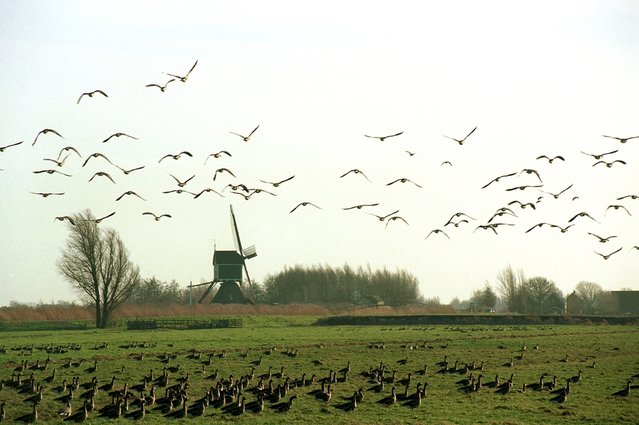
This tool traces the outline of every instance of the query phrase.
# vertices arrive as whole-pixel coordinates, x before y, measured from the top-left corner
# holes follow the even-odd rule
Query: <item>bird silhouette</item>
[[[543,187],[543,184],[539,184],[541,185],[525,185],[513,187],[506,189],[506,191],[523,190],[530,188],[536,188]]]
[[[173,217],[169,214],[165,214],[157,215],[155,213],[151,212],[145,212],[141,214],[144,215],[151,215],[156,220],[154,221],[159,221],[159,220],[164,217],[171,218]]]
[[[180,159],[182,155],[185,155],[190,157],[194,156],[189,152],[187,151],[183,151],[177,154],[168,154],[162,157],[158,162],[159,163],[163,160],[167,158],[170,158],[176,160]]]
[[[63,152],[71,151],[77,154],[80,158],[82,157],[78,150],[75,147],[71,146],[67,146],[63,148],[62,148],[59,153],[57,157],[58,161],[59,160]]]
[[[164,194],[173,193],[181,194],[184,193],[189,194],[195,197],[196,195],[195,193],[182,189],[172,189],[174,190],[163,191]]]
[[[60,174],[69,177],[73,177],[69,174],[63,173],[57,170],[51,169],[46,169],[42,170],[39,170],[33,171],[33,173],[38,174],[46,173],[47,174]]]
[[[513,176],[517,174],[518,173],[515,172],[511,173],[499,176],[493,179],[483,186],[480,188],[483,189],[487,187],[491,184],[497,182],[499,182],[500,179],[509,177]]]
[[[60,160],[59,158],[55,159],[51,158],[45,158],[42,160],[46,161],[49,161],[55,163],[58,167],[62,167],[69,156],[69,154],[64,157],[64,158]]]
[[[625,211],[629,216],[633,216],[625,206],[616,204],[611,204],[613,205],[609,205],[606,209],[606,214],[608,210],[612,208],[612,209],[617,210],[621,209]]]
[[[247,136],[234,132],[229,132],[243,139],[244,142],[248,142],[249,141],[251,137],[260,126],[261,125],[257,125]]]
[[[474,132],[477,128],[477,126],[467,134],[464,138],[460,139],[458,139],[444,135],[443,136],[447,138],[457,142],[460,146],[463,145],[466,140],[470,135],[474,133]]]
[[[54,195],[58,196],[66,194],[63,192],[30,192],[30,193],[44,197],[45,198]]]
[[[557,193],[553,193],[545,191],[544,191],[540,189],[541,192],[551,195],[554,199],[558,199],[561,194],[562,194],[571,188],[572,188],[573,184],[570,184],[569,186]]]
[[[581,211],[583,212],[578,213],[568,220],[568,223],[572,223],[575,219],[582,217],[587,217],[596,222],[599,223],[599,222],[586,212]]]
[[[97,224],[101,223],[102,221],[115,215],[115,212],[113,212],[107,215],[97,219],[90,220],[88,221],[92,221]]]
[[[218,174],[223,173],[227,173],[234,177],[234,178],[236,177],[233,173],[232,171],[227,168],[220,168],[216,169],[213,176],[213,180],[215,181]]]
[[[616,250],[608,254],[604,254],[594,251],[597,254],[601,256],[604,260],[608,260],[611,256],[617,253],[622,250],[623,247],[621,247]]]
[[[348,207],[342,208],[342,210],[362,209],[364,207],[368,207],[377,206],[380,204],[378,203],[372,203],[370,204],[360,204]]]
[[[386,184],[386,186],[390,186],[398,182],[403,183],[409,182],[419,188],[422,188],[422,186],[418,184],[407,178],[399,178]]]
[[[292,209],[289,213],[292,213],[300,207],[304,207],[309,205],[314,207],[318,209],[322,209],[320,207],[310,202],[306,201],[300,203]]]
[[[540,183],[544,183],[543,182],[538,171],[534,169],[524,168],[519,173],[520,176],[523,173],[530,175],[530,174],[534,174],[538,179]]]
[[[191,180],[196,176],[194,175],[187,179],[183,181],[174,176],[175,175],[170,174],[171,177],[177,182],[178,186],[179,187],[183,187]]]
[[[405,150],[406,153],[411,157],[417,154],[416,152],[412,152],[412,151]]]
[[[176,79],[180,80],[182,82],[186,82],[189,76],[194,69],[198,63],[198,60],[195,61],[195,62],[188,72],[183,76],[175,75],[176,74],[165,73],[165,74],[175,78]]]
[[[467,217],[469,219],[474,220],[476,219],[463,212],[455,212],[446,223],[444,226],[445,226],[452,223],[455,218],[463,217]]]
[[[403,131],[393,134],[384,136],[374,136],[366,135],[367,134],[363,135],[368,138],[373,138],[378,139],[383,142],[385,139],[395,137],[403,134]]]
[[[125,175],[127,175],[135,171],[137,171],[145,168],[145,166],[141,166],[130,169],[128,169],[128,170],[116,165],[116,167],[120,169]]]
[[[72,217],[68,216],[58,216],[54,218],[54,221],[62,221],[66,220],[69,221],[70,224],[75,225],[75,222]]]
[[[629,195],[622,196],[616,199],[618,200],[622,200],[628,198],[632,199],[633,200],[639,199],[639,195],[631,194]]]
[[[618,237],[615,235],[604,237],[598,236],[598,235],[591,232],[588,232],[588,234],[597,238],[600,243],[605,243],[609,241],[610,239]]]
[[[370,179],[367,177],[365,173],[358,169],[352,169],[348,171],[340,176],[340,178],[342,178],[350,174],[351,173],[356,174],[360,174],[370,182]]]
[[[403,222],[407,225],[409,224],[403,217],[399,216],[390,216],[386,221],[386,222],[385,228],[387,228],[391,221],[401,220]]]
[[[32,144],[33,147],[36,143],[40,135],[45,135],[49,133],[52,133],[56,135],[61,138],[63,138],[63,136],[57,131],[53,129],[49,128],[44,128],[46,129],[41,130],[36,136]]]
[[[604,156],[616,153],[619,151],[617,150],[612,150],[614,151],[604,152],[606,153],[595,154],[587,153],[583,151],[581,151],[582,154],[587,155],[592,157],[596,160],[599,160],[603,158]]]
[[[138,138],[127,134],[122,132],[117,132],[107,137],[104,141],[103,139],[102,143],[105,143],[112,139],[114,137],[118,138],[121,137],[127,137],[135,140],[139,140]]]
[[[432,229],[425,238],[426,239],[428,239],[429,236],[434,233],[434,234],[438,234],[440,233],[447,237],[449,240],[450,238],[443,230],[439,229]]]
[[[115,200],[118,201],[124,197],[125,196],[129,195],[133,195],[144,201],[146,201],[147,200],[136,193],[137,192],[131,191],[126,191]]]
[[[82,167],[86,166],[90,159],[99,157],[104,159],[111,164],[114,165],[104,154],[97,152],[95,152],[87,157],[87,158],[83,164]]]
[[[602,136],[608,138],[609,138],[617,140],[621,143],[624,144],[629,140],[639,138],[639,136],[625,137],[625,138],[613,136],[605,135]]]
[[[202,194],[212,192],[216,194],[221,197],[225,197],[224,196],[215,190],[211,188],[206,188],[204,189],[194,196],[194,200],[195,199],[199,198]]]
[[[559,155],[552,157],[550,157],[546,155],[541,155],[536,158],[537,160],[541,159],[545,159],[551,164],[556,160],[558,159],[562,161],[566,161],[564,157]]]
[[[440,166],[447,165],[451,166],[453,165],[450,161],[446,160],[447,161],[443,161],[440,165]]]
[[[210,157],[216,158],[220,158],[223,154],[229,156],[227,157],[232,157],[231,153],[225,150],[224,150],[209,154],[205,160],[204,164],[206,165],[207,162]]]
[[[535,205],[532,202],[524,203],[518,200],[514,200],[508,203],[508,205],[511,205],[518,204],[521,209],[524,209],[529,207],[533,209],[536,209]]]
[[[618,160],[610,161],[612,162],[608,162],[601,160],[600,160],[596,162],[592,165],[593,167],[599,164],[604,164],[607,168],[611,168],[615,163],[619,163],[624,165],[628,164],[625,161],[617,159]]]
[[[259,181],[263,183],[272,185],[272,186],[277,188],[278,187],[283,183],[291,180],[296,176],[294,175],[291,176],[280,181],[274,182],[267,181],[261,180]]]
[[[165,92],[165,91],[170,83],[176,80],[173,78],[169,80],[163,85],[158,84],[154,83],[148,84],[144,87],[157,87],[159,88],[161,92]]]
[[[111,176],[108,173],[100,171],[98,172],[96,172],[89,180],[89,182],[93,180],[96,176],[99,176],[108,178],[111,182],[115,184],[115,182]]]
[[[0,153],[4,152],[6,149],[12,147],[17,146],[23,143],[23,141],[22,141],[15,143],[11,144],[1,147],[0,148]]]
[[[90,98],[91,98],[96,94],[100,94],[104,96],[104,97],[108,97],[108,96],[104,91],[100,90],[93,90],[93,91],[82,93],[79,97],[76,104],[79,104],[83,97],[86,96]]]
[[[400,211],[401,210],[397,210],[391,213],[383,216],[375,215],[377,214],[367,213],[368,214],[378,218],[379,220],[383,222],[384,221],[391,216],[392,216]]]

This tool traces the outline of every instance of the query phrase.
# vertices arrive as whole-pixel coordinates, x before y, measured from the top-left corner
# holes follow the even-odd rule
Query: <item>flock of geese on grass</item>
[[[519,192],[533,196],[525,200],[515,199],[500,207],[483,223],[473,224],[474,232],[486,230],[496,235],[501,228],[513,227],[515,223],[503,220],[514,220],[519,217],[515,210],[535,210],[546,194],[555,200],[568,196],[574,201],[580,198],[577,194],[567,195],[574,183],[558,191],[545,190],[546,184],[542,178],[542,173],[536,169],[525,168],[494,177],[479,188],[483,190],[494,190],[498,185],[517,180],[503,189],[507,192]],[[164,190],[162,194],[174,194],[198,199],[207,194],[224,197],[226,192],[248,201],[258,196],[279,196],[274,190],[295,178],[294,174],[278,180],[259,179],[260,184],[269,185],[269,190],[237,181],[235,172],[225,166],[214,170],[212,180],[216,185],[223,176],[236,180],[221,187],[208,187],[195,190],[189,184],[195,177],[195,173],[186,178],[168,174],[175,182],[175,188]],[[369,211],[380,205],[377,201],[342,207],[343,210],[360,210],[384,223],[386,228],[392,223],[409,224],[409,219],[400,215],[400,208],[392,208],[393,212],[378,214]],[[42,158],[56,167],[32,171],[36,174],[55,174],[72,178],[72,174],[63,171],[71,154],[83,159],[77,147],[66,146],[59,150],[56,158]],[[555,229],[564,234],[579,222],[585,219],[601,224],[600,220],[586,211],[582,211],[564,221],[556,223],[540,222],[527,229],[525,234],[541,228]],[[451,238],[444,228],[466,226],[476,219],[464,212],[457,212],[440,227],[432,228],[424,239],[437,236]],[[131,168],[122,168],[101,152],[94,152],[85,157],[82,167],[95,162],[118,169],[126,176],[135,172],[142,172],[148,164],[139,164]],[[616,149],[598,153],[580,152],[594,160],[591,167],[603,167],[610,168],[628,165],[625,160],[611,157],[620,150]],[[631,217],[631,210],[619,201],[639,200],[639,194],[619,194],[614,201],[605,207],[605,213],[616,211]],[[177,81],[185,83],[197,65],[197,60],[184,75],[165,73],[171,78],[163,84],[153,83],[145,86],[165,92],[170,84]],[[118,179],[110,172],[103,169],[95,172],[87,181],[92,182],[100,180],[116,185]],[[340,179],[361,179],[371,184],[371,180],[362,169],[353,168],[339,175]],[[52,128],[45,128],[37,133],[32,142],[32,148],[45,137],[64,138],[61,132]],[[385,183],[386,188],[404,183],[416,189],[422,189],[424,185],[404,176]],[[176,161],[186,157],[195,158],[191,152],[184,150],[176,153],[169,153],[159,158],[158,163],[169,160]],[[535,159],[551,165],[567,160],[563,155],[538,155]],[[364,134],[364,137],[385,142],[403,136],[404,130],[386,135],[374,135]],[[467,144],[479,127],[475,127],[462,138],[442,135],[460,146]],[[261,125],[257,125],[248,133],[228,131],[245,142],[252,141]],[[119,138],[138,140],[138,137],[119,131],[101,140],[102,145]],[[77,101],[78,105],[86,98],[100,97],[109,98],[104,90],[93,90],[81,94]],[[323,209],[315,202],[304,200],[291,207],[288,213],[293,213],[305,207]],[[127,197],[134,197],[141,201],[146,201],[147,197],[132,190],[127,190],[115,198],[116,203]],[[205,157],[204,166],[210,159],[231,158],[232,154],[227,150],[220,150]],[[33,191],[32,194],[45,198],[64,196],[64,191]],[[172,218],[171,214],[166,212],[143,211],[142,215],[147,215],[158,221],[163,218]],[[639,136],[625,137],[603,135],[603,137],[625,144]],[[606,260],[624,247],[617,247],[604,253],[593,251]],[[616,235],[593,236],[602,244],[616,237]],[[1,153],[24,142],[20,141],[0,147]],[[53,220],[74,222],[70,215],[60,215]],[[115,211],[95,220],[96,223],[113,216]],[[531,179],[527,184],[521,184],[520,178]],[[441,165],[454,166],[450,161],[443,161]],[[418,153],[406,150],[411,158]],[[639,250],[639,244],[629,249]]]
[[[149,373],[136,377],[116,360],[101,361],[93,360],[87,368],[84,359],[75,360],[67,354],[83,350],[79,344],[26,346],[0,349],[0,353],[15,352],[30,356],[36,351],[47,351],[47,359],[10,364],[13,373],[0,379],[0,420],[33,422],[39,419],[39,410],[46,404],[48,413],[54,409],[62,420],[81,422],[91,417],[143,419],[147,415],[176,419],[220,414],[234,416],[271,412],[284,413],[294,408],[295,400],[302,399],[318,402],[325,413],[333,409],[351,412],[366,404],[418,409],[433,396],[429,393],[456,389],[462,394],[492,393],[497,397],[528,393],[544,395],[549,402],[566,403],[571,393],[589,380],[583,368],[595,368],[594,355],[575,361],[568,356],[548,362],[548,367],[559,367],[573,362],[580,365],[576,375],[559,378],[560,372],[543,372],[535,382],[516,382],[517,373],[525,372],[526,360],[543,351],[537,344],[529,351],[526,343],[505,363],[498,366],[476,361],[451,360],[449,345],[403,344],[406,355],[391,363],[379,362],[356,372],[349,360],[342,368],[330,368],[320,359],[305,359],[298,349],[289,347],[282,351],[272,347],[252,353],[249,349],[236,353],[226,351],[150,352],[157,344],[131,342],[119,347],[135,353],[121,355],[134,362],[145,362]],[[307,364],[315,368],[298,376],[288,376],[286,366],[274,367],[279,355],[294,360],[297,365]],[[639,385],[631,382],[639,377],[639,373],[630,378],[624,388],[611,394],[611,398],[628,397]],[[431,350],[440,350],[444,358],[430,366],[423,361],[435,358],[426,354]],[[237,367],[227,375],[219,372],[219,368],[229,368],[225,360],[231,359]],[[386,349],[384,342],[367,345],[370,350]],[[97,351],[109,348],[106,342],[90,348]],[[102,383],[97,375],[110,378]],[[111,370],[99,374],[105,367]]]

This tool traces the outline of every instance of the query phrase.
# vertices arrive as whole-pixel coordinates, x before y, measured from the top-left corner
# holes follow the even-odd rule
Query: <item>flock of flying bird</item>
[[[568,196],[567,192],[572,188],[571,184],[557,192],[546,191],[541,172],[531,167],[494,177],[479,188],[483,190],[494,190],[498,185],[517,180],[506,188],[505,192],[530,193],[538,194],[526,201],[513,200],[506,205],[500,206],[486,222],[474,224],[474,231],[487,230],[497,235],[501,228],[516,225],[506,219],[514,220],[519,216],[514,210],[535,210],[545,195],[557,199]],[[214,170],[212,180],[216,185],[224,175],[236,180],[221,187],[207,187],[192,191],[189,183],[195,178],[195,174],[182,179],[171,173],[167,174],[175,181],[175,187],[161,192],[165,194],[185,195],[197,199],[207,194],[224,198],[227,190],[230,195],[249,200],[262,195],[277,196],[276,189],[295,178],[294,174],[275,181],[259,179],[260,183],[269,187],[256,187],[237,181],[236,175],[230,168],[221,167]],[[73,177],[66,165],[72,155],[83,158],[78,147],[69,145],[61,148],[55,157],[44,157],[43,161],[51,163],[52,167],[33,170],[35,174],[55,174],[66,177]],[[380,202],[371,202],[342,207],[343,210],[360,210],[384,223],[387,228],[392,223],[409,224],[409,220],[401,215],[398,207],[381,215],[371,212]],[[541,228],[557,229],[560,233],[565,233],[580,221],[587,220],[598,223],[602,223],[588,212],[582,210],[562,223],[540,222],[524,231],[528,233]],[[107,163],[110,168],[119,170],[126,176],[143,170],[150,164],[142,164],[129,168],[121,167],[103,153],[97,151],[85,156],[81,168],[100,163],[101,168]],[[438,235],[451,239],[445,228],[457,228],[476,220],[472,213],[456,212],[447,220],[442,220],[443,226],[430,230],[424,239]],[[600,153],[581,152],[594,160],[591,166],[608,168],[627,166],[626,160],[612,157],[620,151],[615,149]],[[605,209],[606,213],[611,210],[632,216],[630,209],[619,201],[639,200],[639,194],[620,194]],[[185,83],[198,64],[197,60],[184,75],[165,73],[171,78],[163,84],[154,83],[145,85],[149,88],[158,88],[165,93],[170,83],[177,82]],[[45,128],[36,134],[31,145],[34,150],[43,143],[46,138],[64,139],[62,132],[52,128]],[[94,172],[87,182],[101,180],[117,185],[112,170],[106,171],[102,168]],[[371,184],[370,179],[362,169],[354,168],[340,174],[339,179],[351,179],[360,178]],[[158,164],[171,160],[175,161],[185,158],[195,158],[191,152],[183,150],[176,153],[169,153],[158,158]],[[410,178],[403,176],[384,183],[388,187],[406,183],[416,189],[422,189],[423,185]],[[257,136],[260,125],[256,125],[250,132],[243,133],[234,131],[228,132],[244,142],[250,142]],[[100,145],[110,143],[119,138],[139,140],[137,136],[118,131],[101,140]],[[461,138],[442,135],[462,146],[470,142],[479,127],[476,126]],[[76,103],[86,102],[97,95],[108,99],[108,94],[103,90],[93,90],[81,94]],[[294,213],[305,207],[323,209],[318,203],[304,200],[291,207],[288,213]],[[229,150],[220,150],[204,157],[204,166],[212,159],[229,158],[233,156]],[[400,131],[386,135],[363,135],[367,138],[385,142],[402,136],[404,132]],[[132,190],[126,190],[114,199],[117,203],[127,197],[135,197],[144,202],[148,198]],[[539,155],[535,160],[553,164],[566,161],[564,156]],[[158,221],[172,217],[171,213],[146,211],[141,213]],[[612,241],[617,235],[599,235],[594,232],[587,232],[602,244]],[[603,137],[614,140],[623,145],[639,136],[623,137],[604,135]],[[32,192],[44,198],[66,195],[63,191]],[[606,260],[623,249],[618,247],[611,251],[593,251]],[[0,147],[0,153],[21,145],[21,141]],[[59,215],[54,220],[74,222],[71,215]],[[98,223],[115,215],[114,211],[93,220]],[[533,179],[525,185],[520,183],[520,177]],[[441,166],[453,167],[452,161],[442,161]],[[416,156],[417,152],[405,150],[409,157]],[[579,199],[578,195],[572,195],[572,201]],[[635,245],[631,249],[639,250],[639,246]]]

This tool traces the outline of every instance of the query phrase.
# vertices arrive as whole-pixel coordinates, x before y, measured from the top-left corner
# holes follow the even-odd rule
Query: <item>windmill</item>
[[[242,245],[237,224],[232,206],[230,206],[231,231],[233,236],[235,250],[218,250],[214,247],[213,261],[214,273],[214,277],[212,281],[190,286],[191,287],[207,285],[209,286],[197,302],[201,303],[211,291],[217,283],[220,285],[218,290],[211,302],[216,303],[228,304],[230,303],[243,304],[254,303],[244,296],[239,286],[243,281],[243,273],[249,285],[253,299],[255,300],[255,296],[246,264],[246,260],[255,257],[257,254],[254,244],[244,249]]]

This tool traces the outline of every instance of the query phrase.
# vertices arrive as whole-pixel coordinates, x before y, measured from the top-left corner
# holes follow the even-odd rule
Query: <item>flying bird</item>
[[[144,215],[151,215],[156,220],[154,221],[159,221],[162,217],[172,218],[172,216],[168,214],[165,214],[157,215],[151,212],[145,212],[141,214]]]
[[[633,216],[632,215],[626,207],[622,205],[609,205],[606,209],[606,213],[609,209],[613,208],[615,210],[623,209],[629,216]]]
[[[398,182],[403,183],[409,182],[418,187],[418,188],[422,188],[422,186],[418,184],[407,178],[400,178],[386,184],[386,186],[389,186],[394,184]]]
[[[510,188],[506,189],[506,191],[523,190],[527,189],[528,188],[536,188],[543,187],[543,184],[539,185],[524,185]]]
[[[39,195],[45,198],[52,195],[63,195],[66,193],[62,192],[63,193],[57,192],[29,192],[36,195]]]
[[[502,208],[493,214],[493,216],[489,219],[487,223],[491,223],[496,217],[501,217],[505,215],[510,215],[514,217],[518,217],[513,211],[508,208]]]
[[[379,203],[374,203],[370,204],[361,204],[349,207],[343,208],[342,209],[342,210],[361,209],[364,207],[368,207],[375,206],[379,205]]]
[[[450,161],[446,160],[447,161],[443,161],[440,165],[441,166],[447,165],[451,166],[453,165]]]
[[[204,189],[194,196],[194,199],[196,199],[200,197],[201,195],[205,193],[212,192],[220,196],[220,197],[224,197],[224,196],[215,190],[211,188],[206,188]]]
[[[541,190],[540,191],[544,193],[548,194],[554,197],[554,199],[558,199],[561,194],[570,189],[573,185],[574,184],[570,184],[570,185],[558,193],[553,193]]]
[[[75,222],[72,217],[68,216],[58,216],[54,218],[54,221],[62,221],[66,220],[70,222],[73,225],[75,225]]]
[[[166,89],[171,82],[175,81],[175,78],[168,80],[163,86],[155,83],[149,84],[148,84],[144,87],[157,87],[159,88],[161,92],[165,92]]]
[[[453,219],[461,217],[466,217],[472,220],[474,220],[476,219],[472,217],[463,212],[457,212],[451,216],[444,226],[446,226],[453,223]]]
[[[241,134],[233,132],[230,132],[230,133],[242,138],[244,142],[248,142],[249,141],[251,137],[260,126],[261,125],[257,125],[248,135],[249,136],[245,136]]]
[[[403,134],[403,131],[393,134],[384,136],[374,136],[366,135],[367,134],[363,135],[368,138],[373,138],[378,139],[383,142],[385,139],[395,137]]]
[[[168,154],[162,157],[158,162],[159,163],[163,160],[167,158],[171,158],[175,160],[176,160],[180,159],[182,155],[185,155],[190,157],[194,156],[189,152],[187,151],[183,151],[177,154]]]
[[[536,224],[524,232],[527,233],[528,233],[534,229],[539,227],[540,228],[544,226],[545,225],[550,225],[550,223],[541,222]]]
[[[604,164],[607,168],[611,168],[615,163],[620,163],[624,165],[626,165],[626,162],[622,160],[618,160],[618,159],[611,162],[607,162],[602,160],[600,160],[596,162],[592,165],[593,167],[599,164]]]
[[[351,173],[356,174],[360,174],[370,182],[371,182],[369,178],[367,177],[365,173],[358,169],[352,169],[348,171],[340,176],[340,178],[342,178],[350,174]]]
[[[566,161],[564,157],[559,155],[552,157],[547,156],[545,155],[541,155],[536,158],[537,160],[542,159],[546,159],[551,164],[556,160],[558,159],[562,161]]]
[[[513,176],[517,174],[518,173],[515,172],[511,173],[499,176],[493,179],[489,182],[480,188],[483,189],[487,187],[491,184],[495,182],[499,182],[500,179]]]
[[[621,143],[624,144],[629,140],[639,138],[639,136],[635,136],[623,138],[614,136],[603,135],[603,137],[609,138],[617,140]]]
[[[111,217],[116,214],[113,212],[103,217],[97,219],[91,220],[89,221],[92,221],[96,223],[96,224],[100,224],[99,223],[107,218]]]
[[[47,133],[52,133],[60,137],[60,138],[64,138],[63,137],[60,133],[53,129],[48,128],[44,128],[46,129],[41,130],[36,136],[32,144],[33,147],[36,143],[40,135],[49,134]]]
[[[234,177],[234,178],[236,177],[233,173],[232,171],[227,168],[217,168],[219,169],[215,170],[213,177],[214,182],[215,181],[218,174],[223,173],[227,173]]]
[[[572,217],[568,222],[569,223],[573,222],[576,218],[581,217],[587,217],[596,222],[599,223],[598,221],[591,216],[586,212],[580,212]]]
[[[477,128],[477,126],[472,130],[462,139],[458,139],[444,135],[443,136],[449,139],[456,141],[460,146],[463,145],[466,140]]]
[[[528,207],[531,207],[532,209],[536,209],[535,205],[531,202],[526,203],[522,203],[522,202],[518,200],[514,200],[508,203],[508,205],[510,205],[519,204],[520,208],[524,209]]]
[[[562,227],[558,225],[553,224],[549,224],[550,227],[557,228],[559,229],[561,233],[566,233],[570,227],[574,226],[574,224],[571,224],[565,227]]]
[[[63,173],[59,171],[52,169],[47,169],[45,170],[41,170],[33,171],[33,173],[38,174],[42,173],[53,174],[55,173],[63,175],[69,177],[73,177],[69,174]]]
[[[185,76],[181,76],[168,73],[164,73],[181,81],[182,82],[186,82],[189,76],[198,63],[198,60],[196,60],[192,67],[190,69],[186,74]]]
[[[289,181],[295,177],[295,175],[293,175],[289,177],[277,182],[273,182],[261,180],[259,181],[263,183],[272,185],[274,187],[278,187],[283,183]]]
[[[17,146],[23,143],[23,141],[22,141],[15,143],[11,144],[1,147],[0,148],[0,153],[4,152],[5,150],[6,149],[12,147]]]
[[[96,172],[89,180],[89,182],[93,180],[96,176],[105,177],[106,177],[110,180],[115,184],[115,182],[111,176],[108,173],[100,171],[98,172]]]
[[[235,191],[242,190],[247,193],[249,192],[249,190],[246,185],[242,184],[232,185],[234,184],[227,184],[223,189],[222,191],[225,191],[227,187],[228,188],[230,187],[232,191]]]
[[[400,211],[401,210],[397,210],[389,214],[383,216],[375,215],[377,214],[367,213],[368,214],[376,217],[380,220],[378,221],[383,221],[392,216]]]
[[[598,252],[594,251],[592,251],[599,255],[605,260],[608,260],[608,258],[622,250],[622,247],[621,247],[616,250],[608,254],[602,254]]]
[[[223,155],[223,154],[229,156],[227,157],[232,157],[231,153],[225,150],[223,150],[218,152],[210,154],[209,154],[205,160],[204,164],[205,166],[207,162],[210,157],[219,158]]]
[[[534,174],[539,179],[540,183],[544,183],[543,182],[538,171],[534,169],[530,169],[527,168],[523,169],[522,169],[519,174],[520,175],[523,173],[529,174]]]
[[[126,176],[134,171],[140,170],[144,168],[145,168],[145,166],[141,166],[130,169],[128,169],[128,170],[118,166],[115,167],[119,168]]]
[[[42,159],[45,161],[49,161],[55,163],[58,167],[62,167],[69,156],[70,154],[66,155],[61,161],[58,157],[58,159],[46,158]]]
[[[108,96],[104,91],[100,90],[92,90],[94,91],[82,93],[78,99],[77,102],[78,105],[84,96],[87,96],[91,98],[96,94],[100,94],[104,96],[104,97],[108,97]]]
[[[598,239],[600,243],[605,243],[609,241],[610,239],[615,238],[618,236],[614,235],[606,237],[602,237],[595,234],[591,232],[588,232],[589,235],[593,236]]]
[[[75,147],[71,146],[67,146],[63,148],[62,148],[59,153],[57,157],[59,159],[61,156],[63,152],[71,151],[77,154],[80,158],[82,157],[81,155]]]
[[[178,186],[179,187],[183,187],[191,180],[196,176],[194,175],[187,179],[183,181],[182,181],[173,175],[171,174],[169,175],[177,182]]]
[[[409,225],[409,224],[403,217],[399,216],[390,216],[386,221],[385,229],[386,228],[387,228],[391,221],[401,220],[403,222],[407,225]]]
[[[115,200],[118,201],[124,197],[125,196],[129,195],[133,195],[139,198],[144,201],[146,201],[146,200],[135,192],[133,191],[126,191]]]
[[[195,197],[196,194],[192,192],[182,189],[172,189],[174,190],[163,191],[164,194],[172,193],[183,194],[181,193],[186,193],[191,195]]]
[[[300,203],[292,209],[289,213],[293,213],[294,211],[300,207],[304,207],[309,205],[314,207],[318,209],[322,209],[320,207],[310,202],[306,201]]]
[[[599,154],[594,154],[588,153],[581,151],[581,153],[592,157],[596,160],[600,160],[601,159],[606,155],[614,154],[614,153],[618,152],[618,150],[614,150],[612,151]]]
[[[116,132],[108,137],[104,140],[101,142],[104,143],[108,142],[111,138],[116,137],[118,138],[124,136],[135,140],[139,140],[138,138],[127,134],[122,132]]]
[[[435,234],[441,233],[449,239],[451,238],[442,230],[440,229],[434,229],[429,232],[429,234],[424,238],[427,239],[428,239],[429,236],[434,233]]]
[[[411,157],[417,154],[415,153],[417,152],[413,152],[411,151],[405,150],[406,153]]]
[[[639,195],[631,194],[629,195],[627,195],[617,198],[617,200],[622,200],[628,198],[632,199],[634,200],[639,199]]]
[[[108,162],[113,165],[113,164],[104,154],[97,152],[88,156],[82,166],[83,167],[88,163],[91,158],[96,158],[100,157],[104,159]]]

